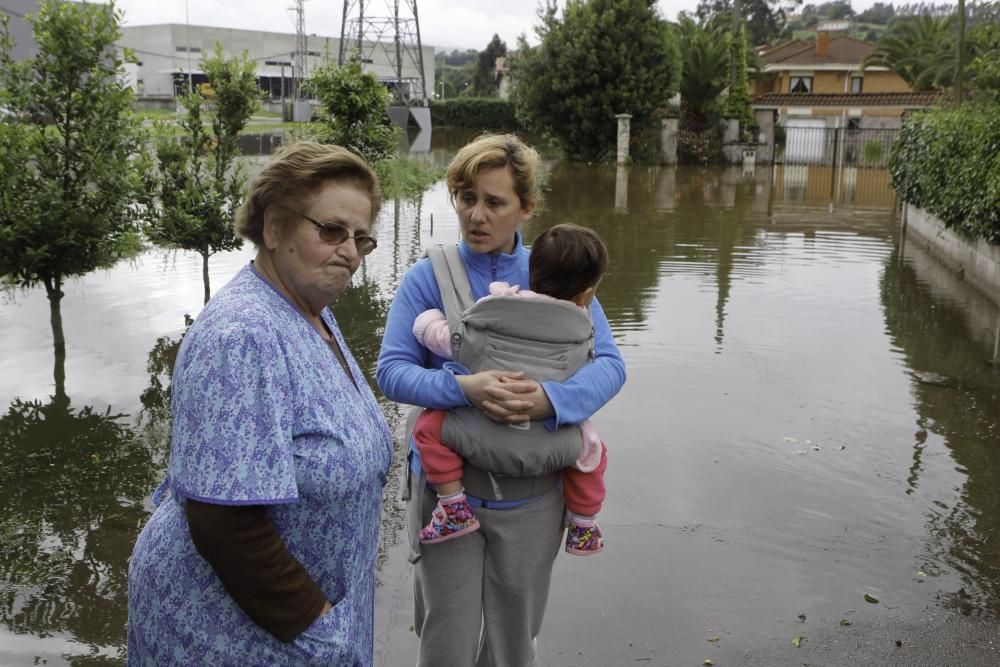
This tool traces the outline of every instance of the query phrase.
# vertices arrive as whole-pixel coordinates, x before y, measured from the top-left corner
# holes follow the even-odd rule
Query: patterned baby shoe
[[[479,529],[480,523],[468,503],[465,494],[461,495],[446,502],[440,500],[433,511],[430,523],[421,530],[419,536],[421,544],[433,544],[446,541],[461,536]]]
[[[599,525],[594,518],[585,519],[571,514],[566,537],[565,551],[573,555],[586,556],[597,554],[602,550],[604,545],[602,533]]]

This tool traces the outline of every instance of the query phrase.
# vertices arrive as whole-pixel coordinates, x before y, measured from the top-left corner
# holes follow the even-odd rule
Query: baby
[[[500,282],[490,283],[490,296],[517,296],[527,298],[569,301],[585,310],[593,300],[598,285],[608,263],[607,249],[598,235],[590,229],[571,224],[559,224],[541,234],[532,245],[529,260],[529,279],[534,292]],[[414,442],[428,481],[434,485],[439,499],[429,524],[420,531],[420,541],[425,544],[434,544],[467,534],[479,529],[479,523],[464,493],[462,458],[441,441],[441,431],[447,411],[427,410],[418,418],[414,431]],[[569,527],[565,550],[573,555],[592,555],[603,549],[603,538],[596,516],[605,497],[604,473],[607,465],[606,448],[588,420],[579,425],[582,439],[581,453],[574,466],[563,471],[563,487]],[[450,359],[453,355],[447,318],[439,309],[422,312],[414,321],[413,332],[421,344],[440,357]],[[530,377],[532,368],[520,368]]]

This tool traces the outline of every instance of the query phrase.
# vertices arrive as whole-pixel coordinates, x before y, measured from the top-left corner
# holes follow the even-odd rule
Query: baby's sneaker
[[[584,556],[594,555],[603,549],[603,537],[600,527],[595,518],[591,517],[583,517],[570,512],[568,521],[569,525],[566,538],[565,551],[573,555]]]
[[[464,493],[459,493],[439,500],[432,514],[430,523],[421,530],[419,536],[421,544],[432,544],[441,542],[461,536],[479,529],[480,523],[468,503]]]

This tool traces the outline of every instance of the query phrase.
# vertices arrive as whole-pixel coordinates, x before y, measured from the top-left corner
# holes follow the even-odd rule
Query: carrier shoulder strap
[[[461,314],[474,304],[468,276],[461,258],[457,244],[444,245],[438,244],[428,247],[426,253],[431,261],[437,283],[441,294],[445,312],[448,322],[453,348],[457,350],[461,343],[462,333]]]

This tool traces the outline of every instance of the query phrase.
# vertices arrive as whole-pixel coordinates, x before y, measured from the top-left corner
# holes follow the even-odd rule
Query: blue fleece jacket
[[[417,341],[411,329],[418,314],[430,308],[444,309],[430,259],[424,258],[415,263],[405,274],[390,307],[376,371],[376,381],[383,392],[390,400],[435,409],[446,409],[469,405],[455,377],[457,365],[431,353]],[[565,424],[578,424],[587,419],[618,393],[626,378],[625,364],[614,342],[608,321],[597,300],[590,305],[595,331],[595,359],[564,382],[543,382],[542,386],[555,412],[554,419],[547,420],[546,426],[553,428]],[[467,271],[474,300],[487,295],[489,282],[498,281],[528,287],[528,250],[524,247],[521,233],[517,232],[513,254],[477,254],[463,240],[458,246]]]

